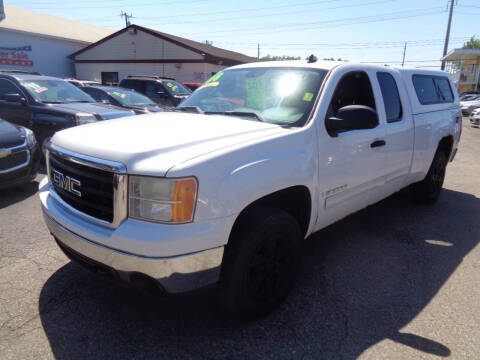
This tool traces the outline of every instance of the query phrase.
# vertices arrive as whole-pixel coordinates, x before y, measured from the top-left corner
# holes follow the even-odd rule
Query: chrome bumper
[[[104,265],[116,271],[123,280],[131,281],[131,274],[143,274],[158,281],[167,293],[185,292],[217,282],[219,277],[223,255],[224,247],[221,247],[185,255],[163,258],[144,257],[123,252],[98,244],[76,234],[62,226],[43,211],[44,219],[49,230],[59,243],[76,252],[82,256]]]

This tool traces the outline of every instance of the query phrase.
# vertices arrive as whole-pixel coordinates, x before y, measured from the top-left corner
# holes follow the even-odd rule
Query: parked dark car
[[[0,117],[12,123],[31,129],[43,151],[47,140],[57,131],[67,128],[97,121],[133,115],[135,112],[107,104],[98,103],[90,96],[75,86],[59,78],[38,75],[31,73],[25,73],[5,71],[0,71]]]
[[[100,102],[110,104],[132,110],[137,114],[144,114],[154,112],[160,112],[168,110],[154,102],[149,98],[133,90],[118,87],[102,86],[89,86],[85,87],[79,87],[97,101]]]
[[[149,97],[153,101],[159,104],[167,106],[177,106],[192,93],[178,82],[171,78],[167,78],[155,76],[128,76],[128,77],[120,81],[119,86],[125,88],[134,90]]]
[[[0,118],[0,190],[7,187],[19,185],[32,181],[35,177],[39,169],[40,163],[40,152],[33,132],[27,128],[12,124]]]
[[[183,85],[187,88],[193,92],[194,91],[203,84],[199,82],[182,82]]]
[[[96,81],[86,80],[81,80],[72,78],[71,78],[64,79],[64,80],[78,87],[95,86],[100,85],[102,84]]]

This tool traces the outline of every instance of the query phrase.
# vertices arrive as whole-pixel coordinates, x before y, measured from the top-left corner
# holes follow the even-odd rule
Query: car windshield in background
[[[137,106],[156,105],[156,103],[151,100],[147,97],[143,95],[133,91],[122,89],[115,89],[109,92],[109,94],[122,104],[128,106]]]
[[[167,90],[171,95],[189,95],[191,92],[187,89],[181,84],[175,81],[165,81],[162,83]]]
[[[302,126],[306,123],[312,109],[318,92],[327,72],[326,70],[316,69],[288,68],[260,68],[234,69],[220,72],[211,78],[178,107],[184,107],[197,108],[208,114],[226,114],[253,119],[281,125]]]
[[[65,81],[59,80],[28,80],[21,83],[35,99],[45,103],[63,103],[84,102],[86,103],[95,102],[95,100],[87,94],[75,86]]]

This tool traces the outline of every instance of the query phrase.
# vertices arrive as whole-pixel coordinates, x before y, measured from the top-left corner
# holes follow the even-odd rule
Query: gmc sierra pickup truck
[[[234,313],[255,316],[269,312],[285,299],[295,280],[303,240],[311,234],[406,187],[415,201],[433,203],[440,194],[448,162],[454,159],[461,133],[462,119],[456,90],[448,74],[436,71],[398,69],[360,64],[306,61],[256,63],[232,67],[216,74],[198,89],[173,112],[143,115],[85,125],[57,132],[48,145],[47,165],[48,177],[41,182],[39,193],[46,224],[60,247],[68,257],[99,273],[135,284],[156,287],[167,293],[177,293],[216,283],[220,304]]]

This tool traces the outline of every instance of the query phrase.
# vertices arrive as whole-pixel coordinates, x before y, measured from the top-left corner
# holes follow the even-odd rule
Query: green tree
[[[279,56],[272,56],[268,54],[265,56],[260,58],[260,61],[276,61],[293,60],[297,60],[301,59],[300,57],[290,56],[285,55]]]
[[[472,49],[480,49],[480,39],[477,39],[475,35],[473,35],[470,39],[470,40],[465,43],[464,42],[463,48]]]

